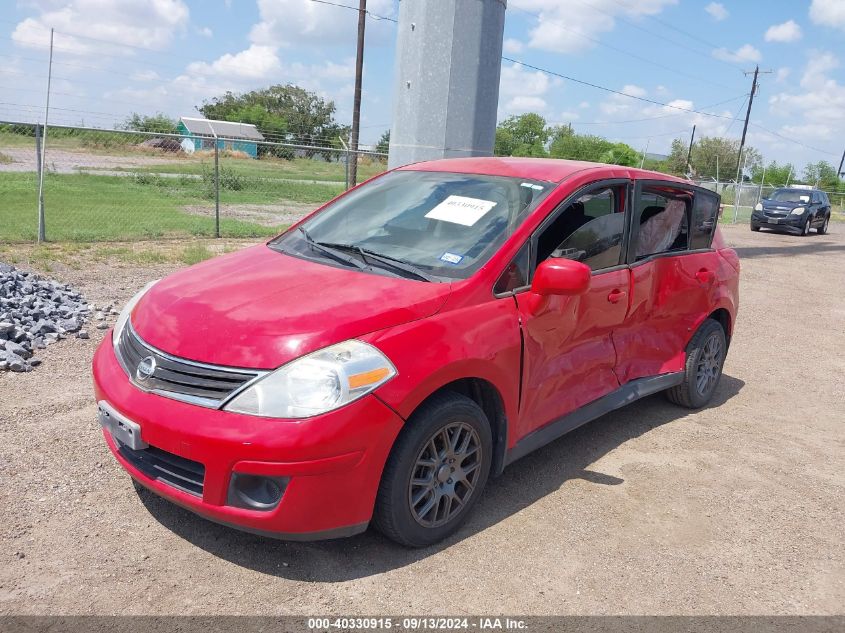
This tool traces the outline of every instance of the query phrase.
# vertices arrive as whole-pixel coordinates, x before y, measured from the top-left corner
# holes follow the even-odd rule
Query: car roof
[[[471,158],[451,158],[414,163],[398,168],[399,170],[422,171],[434,171],[512,177],[555,182],[560,182],[574,174],[586,171],[594,171],[599,178],[605,171],[609,177],[619,177],[620,169],[634,179],[655,179],[689,184],[689,181],[674,176],[653,171],[602,163],[546,158],[500,157],[473,157]]]

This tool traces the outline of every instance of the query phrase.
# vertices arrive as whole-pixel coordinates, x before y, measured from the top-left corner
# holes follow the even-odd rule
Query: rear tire
[[[490,424],[481,408],[472,400],[456,393],[447,392],[433,396],[411,416],[398,438],[387,461],[378,491],[373,520],[374,526],[391,540],[408,547],[424,547],[435,543],[454,533],[466,519],[479,498],[488,478],[492,461],[492,434]]]
[[[823,235],[827,233],[829,228],[829,225],[830,215],[827,215],[822,225],[818,228],[817,229],[817,233]]]
[[[720,324],[712,319],[707,319],[692,338],[688,346],[683,382],[665,392],[668,399],[675,404],[692,409],[701,408],[709,402],[718,385],[721,376],[727,348],[725,332]]]

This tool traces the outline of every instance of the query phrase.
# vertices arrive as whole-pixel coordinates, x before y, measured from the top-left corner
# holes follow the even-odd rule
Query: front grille
[[[122,332],[117,347],[117,357],[132,382],[140,389],[175,399],[212,408],[219,408],[229,397],[265,372],[209,365],[177,358],[156,349],[144,342],[132,328],[131,323],[127,323]],[[140,361],[152,357],[152,373],[145,375],[138,372]]]
[[[137,469],[152,479],[160,481],[195,496],[202,497],[204,482],[205,468],[203,464],[176,455],[152,446],[141,450],[134,450],[118,441],[119,454]]]

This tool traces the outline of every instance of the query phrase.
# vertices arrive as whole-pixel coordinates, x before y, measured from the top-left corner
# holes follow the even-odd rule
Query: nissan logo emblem
[[[136,368],[136,378],[140,381],[145,381],[151,377],[154,373],[156,368],[156,359],[152,356],[147,356],[139,362]]]

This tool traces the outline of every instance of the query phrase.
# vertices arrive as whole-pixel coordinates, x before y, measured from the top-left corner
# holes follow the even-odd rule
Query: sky
[[[571,124],[577,132],[592,133],[654,153],[667,153],[673,137],[687,138],[694,124],[698,135],[740,136],[752,78],[743,73],[760,66],[760,88],[755,96],[747,142],[761,151],[766,159],[802,165],[824,159],[838,167],[845,145],[845,0],[723,0],[508,0],[503,55],[518,62],[502,61],[498,117],[537,111],[551,124]],[[56,31],[49,121],[109,128],[132,112],[150,114],[160,111],[174,117],[197,115],[196,106],[226,91],[240,92],[279,83],[295,83],[336,102],[339,122],[351,121],[357,11],[312,0],[0,0],[0,120],[43,121],[50,27]],[[362,102],[361,143],[374,143],[390,125],[398,0],[369,0]],[[616,93],[573,82],[559,75],[602,86]],[[331,0],[337,4],[357,5],[356,0]]]

